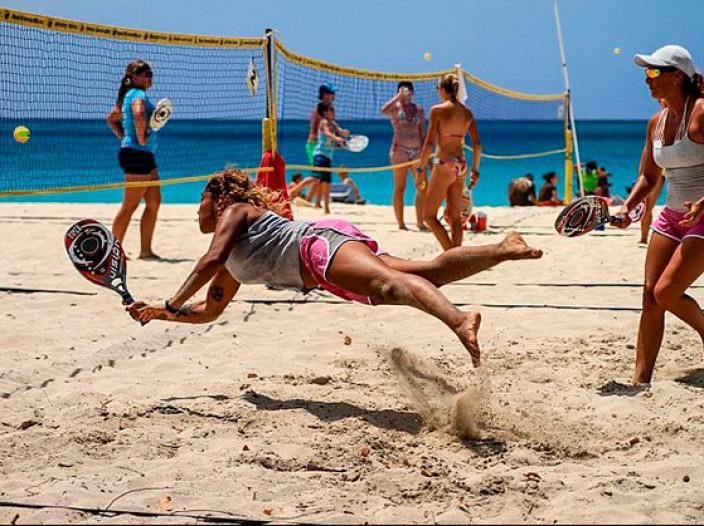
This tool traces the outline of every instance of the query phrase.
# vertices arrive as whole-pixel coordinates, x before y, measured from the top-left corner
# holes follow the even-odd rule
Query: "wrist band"
[[[168,300],[165,300],[164,304],[165,308],[169,313],[174,314],[175,314],[179,313],[180,309],[175,308],[172,306],[170,304]]]

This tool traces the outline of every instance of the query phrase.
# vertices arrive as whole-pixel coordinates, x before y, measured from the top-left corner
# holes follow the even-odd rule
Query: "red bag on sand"
[[[277,152],[273,153],[269,150],[263,154],[259,167],[271,167],[274,171],[258,172],[256,179],[257,184],[279,192],[280,194],[280,201],[285,204],[285,212],[284,217],[293,221],[293,216],[287,189],[285,176],[286,168],[285,162],[282,156]]]

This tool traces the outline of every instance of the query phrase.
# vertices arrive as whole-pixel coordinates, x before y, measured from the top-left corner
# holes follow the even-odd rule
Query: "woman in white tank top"
[[[697,72],[689,52],[680,46],[669,45],[656,50],[652,55],[635,55],[635,63],[645,68],[646,82],[653,98],[664,100],[664,108],[649,119],[637,181],[619,213],[623,228],[629,225],[628,213],[652,191],[664,171],[667,183],[667,195],[666,206],[651,227],[653,234],[647,249],[642,310],[638,331],[636,361],[633,380],[634,384],[650,382],[664,334],[665,311],[669,311],[695,329],[704,340],[704,316],[699,304],[685,292],[704,271],[704,96],[701,76]]]

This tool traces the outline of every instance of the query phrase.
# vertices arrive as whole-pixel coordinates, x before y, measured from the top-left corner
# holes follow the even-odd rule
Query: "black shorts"
[[[119,152],[119,162],[121,167],[126,174],[133,174],[146,175],[157,168],[155,160],[154,154],[150,152],[129,148],[121,148]]]
[[[316,167],[331,168],[331,159],[323,155],[316,155],[313,161],[313,165]],[[322,182],[331,183],[332,179],[332,172],[326,171],[313,171],[313,175]]]

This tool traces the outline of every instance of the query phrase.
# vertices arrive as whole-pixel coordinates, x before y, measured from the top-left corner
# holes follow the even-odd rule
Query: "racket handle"
[[[128,306],[134,303],[135,301],[133,297],[132,297],[130,293],[125,291],[125,292],[121,294],[123,301],[126,306]],[[148,322],[141,321],[140,319],[140,323],[143,327]]]
[[[129,292],[126,291],[120,294],[123,300],[123,304],[127,306],[128,306],[135,302],[134,298],[133,298]]]

